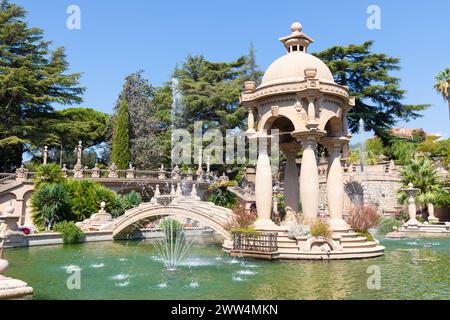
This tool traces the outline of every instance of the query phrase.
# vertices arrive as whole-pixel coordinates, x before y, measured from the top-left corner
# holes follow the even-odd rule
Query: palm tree
[[[435,78],[436,83],[435,83],[434,87],[437,92],[442,95],[443,99],[448,103],[449,113],[449,119],[450,117],[450,68],[447,68],[437,74]]]
[[[439,195],[442,191],[442,187],[440,183],[440,179],[434,166],[431,160],[421,156],[416,156],[409,161],[405,167],[401,170],[400,174],[402,177],[403,187],[406,188],[410,182],[411,183],[420,190],[416,198],[418,203],[422,205],[427,205],[430,217],[434,219],[434,205]],[[400,202],[406,201],[406,195],[404,191],[399,191],[399,198]]]

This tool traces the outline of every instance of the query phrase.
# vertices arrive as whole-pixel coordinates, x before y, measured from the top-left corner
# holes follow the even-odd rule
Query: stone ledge
[[[0,275],[0,299],[8,299],[21,298],[33,294],[33,288],[29,287],[26,283],[20,280],[14,279],[9,277],[5,277]]]

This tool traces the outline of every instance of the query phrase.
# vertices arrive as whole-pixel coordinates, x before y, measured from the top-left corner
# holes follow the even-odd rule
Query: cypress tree
[[[129,118],[128,109],[126,101],[122,101],[120,106],[116,120],[116,127],[114,131],[112,142],[112,162],[116,164],[119,169],[126,169],[128,166],[131,159],[130,151],[129,146]]]

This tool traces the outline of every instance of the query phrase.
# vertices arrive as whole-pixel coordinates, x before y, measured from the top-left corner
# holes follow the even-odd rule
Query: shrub
[[[31,199],[32,215],[34,224],[41,230],[46,229],[51,230],[55,222],[70,219],[70,205],[69,192],[65,184],[46,184],[48,185],[43,185],[34,192]]]
[[[399,220],[394,217],[387,217],[380,219],[380,221],[377,229],[379,233],[385,234],[391,232],[395,230],[395,228],[399,228],[400,226],[401,225]]]
[[[409,215],[408,213],[404,211],[400,211],[396,216],[395,214],[395,219],[400,222],[405,222],[409,220]]]
[[[330,227],[328,223],[325,221],[321,219],[317,218],[311,224],[311,235],[314,237],[331,237],[332,232]]]
[[[106,203],[106,209],[108,212],[112,212],[116,196],[116,193],[105,187],[93,181],[87,180],[68,180],[66,183],[70,194],[71,218],[66,220],[81,221],[90,217],[94,213],[98,212],[100,202],[103,201]]]
[[[289,223],[287,227],[288,229],[288,237],[292,239],[295,239],[301,237],[306,237],[311,236],[311,226],[306,224],[305,224],[293,222]]]
[[[113,217],[117,217],[122,215],[128,210],[138,206],[142,201],[142,197],[139,193],[135,191],[131,191],[131,192],[121,196],[116,196],[115,200],[114,201],[114,207],[111,213]]]
[[[63,175],[60,167],[56,164],[45,164],[47,165],[42,165],[36,166],[35,170],[35,174],[33,182],[35,183],[35,188],[37,189],[41,187],[42,186],[52,183],[58,183],[62,181],[63,181]]]
[[[33,211],[33,220],[36,226],[40,229],[46,228],[51,230],[54,223],[60,221],[81,221],[88,218],[94,213],[98,212],[100,202],[105,200],[107,212],[112,212],[116,197],[116,193],[95,182],[87,180],[73,180],[69,179],[59,183],[49,184],[43,185],[34,192],[31,199],[31,204]]]
[[[374,241],[374,239],[372,235],[369,231],[365,231],[367,232],[358,232],[357,235],[360,236],[364,237],[368,240],[366,241]]]
[[[255,228],[251,226],[247,226],[249,227],[239,227],[233,228],[231,229],[231,233],[235,233],[252,234],[256,234],[257,232]]]
[[[208,198],[208,201],[212,202],[216,205],[228,208],[233,208],[237,203],[237,197],[234,193],[227,190],[228,187],[237,185],[236,181],[220,181],[222,182],[217,182],[211,185],[208,190],[212,191]]]
[[[256,221],[257,217],[257,216],[256,212],[252,211],[251,211],[247,213],[244,207],[240,206],[233,208],[233,220],[226,225],[226,229],[230,230],[243,229],[248,228]]]
[[[380,218],[375,208],[368,206],[358,207],[352,209],[349,216],[347,217],[347,221],[352,228],[357,232],[361,232],[363,233],[367,232],[370,228],[374,228],[378,225]]]
[[[183,229],[183,227],[181,223],[171,218],[166,218],[160,222],[159,226],[165,234],[167,238],[172,239],[176,239],[176,238]]]
[[[54,230],[62,234],[63,241],[65,244],[69,244],[73,243],[80,242],[84,239],[84,234],[82,230],[77,226],[75,224],[73,221],[68,222],[66,221],[65,221],[57,223],[54,227]]]

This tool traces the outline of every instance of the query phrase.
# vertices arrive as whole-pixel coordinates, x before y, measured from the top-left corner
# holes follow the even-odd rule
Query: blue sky
[[[401,71],[394,73],[402,79],[401,86],[408,91],[404,102],[414,104],[427,103],[433,106],[425,112],[423,118],[398,125],[412,128],[421,127],[428,131],[450,137],[450,125],[447,105],[433,88],[435,74],[446,67],[450,67],[450,44],[448,40],[450,4],[449,0],[408,1],[404,0],[390,1],[371,0],[349,1],[256,1],[252,0],[242,1],[181,0],[159,1],[130,0],[126,1],[96,0],[16,0],[12,2],[23,5],[29,12],[27,19],[31,25],[44,29],[46,38],[53,41],[53,47],[62,46],[66,48],[71,71],[83,73],[81,84],[87,88],[82,106],[110,113],[120,91],[126,75],[142,68],[152,84],[158,85],[168,80],[176,64],[180,64],[188,54],[202,54],[208,59],[215,61],[230,61],[248,52],[250,40],[255,44],[258,64],[265,70],[276,58],[284,54],[284,48],[277,39],[289,33],[291,23],[298,20],[303,24],[303,31],[316,41],[310,47],[310,52],[319,51],[334,45],[357,44],[367,40],[375,40],[374,51],[382,52],[401,59]],[[366,27],[367,7],[372,4],[381,7],[381,30],[370,30]],[[78,5],[81,10],[81,30],[69,30],[66,26],[68,5]]]

